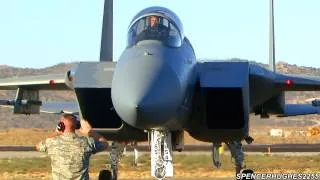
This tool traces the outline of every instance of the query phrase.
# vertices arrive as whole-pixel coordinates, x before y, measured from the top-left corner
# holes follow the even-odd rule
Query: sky
[[[34,0],[1,0],[0,5],[0,65],[4,64],[17,67],[23,67],[42,68],[64,62],[85,61],[98,61],[99,57],[101,32],[104,0],[56,0],[52,1]],[[132,0],[114,0],[114,60],[117,60],[126,46],[126,36],[129,24],[135,14],[146,7],[155,6],[167,7],[178,15],[183,24],[185,34],[193,45],[198,59],[221,59],[240,58],[264,63],[268,63],[269,17],[269,0]],[[320,67],[320,21],[319,0],[275,0],[275,26],[276,48],[276,60],[304,66]]]

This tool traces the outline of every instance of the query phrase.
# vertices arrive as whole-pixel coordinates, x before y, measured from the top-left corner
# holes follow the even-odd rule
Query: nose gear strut
[[[149,132],[151,136],[150,140],[151,152],[151,174],[152,176],[157,178],[158,179],[163,179],[166,177],[173,177],[173,172],[172,151],[171,132],[164,130],[152,130]]]

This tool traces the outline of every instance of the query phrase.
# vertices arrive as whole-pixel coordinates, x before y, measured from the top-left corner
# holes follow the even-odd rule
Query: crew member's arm
[[[61,132],[56,129],[53,133],[48,136],[48,138],[53,138],[62,134],[62,132]]]
[[[81,128],[79,129],[80,133],[84,134],[85,135],[93,138],[95,142],[95,147],[96,151],[102,151],[108,148],[108,143],[106,139],[102,136],[93,130],[92,129],[91,125],[85,120],[80,120]]]
[[[93,139],[100,142],[107,142],[107,141],[104,137],[100,135],[96,132],[92,130],[88,133],[88,136],[93,137],[91,138],[95,138]]]
[[[46,140],[42,140],[44,141],[40,141],[36,146],[36,150],[42,152],[46,152],[47,151]]]
[[[46,139],[42,141],[41,141],[36,145],[36,149],[37,151],[46,152],[47,150],[47,146],[46,142],[47,144],[47,139]],[[61,132],[60,132],[56,129],[53,133],[48,136],[48,138],[53,138],[62,134]]]

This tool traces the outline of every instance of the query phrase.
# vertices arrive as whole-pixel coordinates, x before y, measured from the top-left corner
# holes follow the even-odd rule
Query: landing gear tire
[[[99,173],[99,175],[98,180],[113,180],[111,171],[109,170],[101,170]]]

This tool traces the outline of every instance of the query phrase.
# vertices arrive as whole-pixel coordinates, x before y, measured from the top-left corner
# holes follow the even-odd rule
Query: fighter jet
[[[237,153],[242,153],[242,140],[252,141],[249,135],[249,114],[254,113],[266,119],[271,114],[287,116],[319,113],[319,109],[311,104],[285,104],[284,91],[320,91],[320,79],[316,77],[299,76],[277,73],[275,69],[273,6],[273,0],[270,0],[270,69],[251,62],[240,60],[198,62],[193,47],[184,33],[182,22],[175,13],[165,7],[149,7],[139,12],[130,23],[127,36],[127,45],[121,56],[117,62],[112,62],[113,0],[105,0],[101,47],[100,62],[80,62],[64,74],[0,79],[0,90],[17,90],[15,101],[3,100],[0,104],[12,106],[15,114],[36,114],[41,111],[48,112],[55,112],[66,111],[80,114],[81,118],[88,120],[96,131],[115,142],[111,147],[112,179],[117,179],[119,156],[123,150],[122,142],[130,142],[149,141],[151,149],[151,176],[160,179],[174,176],[172,151],[183,151],[183,132],[187,132],[197,140],[213,143],[213,149],[223,143],[227,143],[236,159],[236,173],[241,172],[243,160]],[[75,93],[77,101],[73,103],[60,103],[40,102],[39,97],[39,90],[69,90]],[[215,163],[218,157],[213,157]]]

